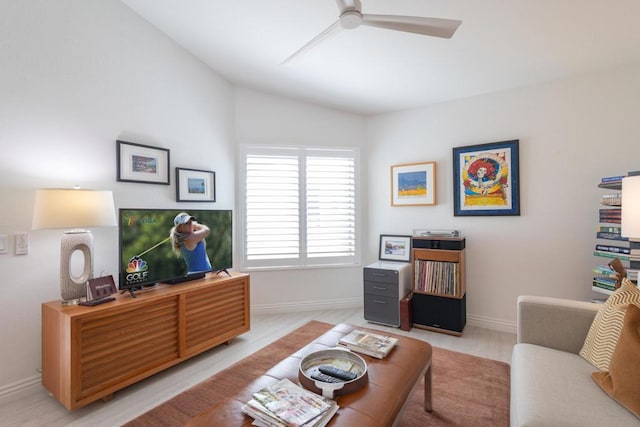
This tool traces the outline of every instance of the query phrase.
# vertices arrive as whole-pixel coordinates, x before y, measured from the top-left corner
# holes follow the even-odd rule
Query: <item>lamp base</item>
[[[93,269],[93,237],[91,232],[87,230],[73,230],[67,232],[62,236],[61,245],[61,266],[60,287],[62,302],[65,305],[70,305],[77,304],[82,300],[86,300],[86,282],[91,278]],[[71,258],[76,251],[80,251],[84,257],[83,270],[79,276],[74,276],[71,267]]]

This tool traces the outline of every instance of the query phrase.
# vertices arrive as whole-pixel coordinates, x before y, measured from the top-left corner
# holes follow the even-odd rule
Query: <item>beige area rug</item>
[[[505,363],[434,347],[432,364],[433,412],[429,414],[423,410],[424,388],[421,384],[415,390],[405,408],[399,426],[450,426],[497,427],[509,425],[510,366]],[[213,405],[233,394],[245,384],[263,374],[279,360],[283,359],[335,326],[324,322],[312,321],[287,335],[191,388],[127,423],[126,427],[147,426],[181,426]]]

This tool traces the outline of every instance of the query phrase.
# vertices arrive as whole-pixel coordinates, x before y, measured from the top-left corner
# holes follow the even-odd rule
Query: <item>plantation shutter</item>
[[[352,155],[348,157],[336,155],[330,156],[326,153],[313,152],[306,157],[306,202],[307,258],[316,258],[316,263],[322,258],[333,258],[324,260],[325,263],[338,262],[342,261],[347,262],[349,258],[354,257],[356,252],[356,210],[355,187],[355,161]],[[315,263],[309,259],[309,263]]]
[[[293,260],[296,265],[300,256],[300,223],[299,219],[300,199],[299,159],[296,151],[280,150],[269,150],[246,155],[246,195],[245,234],[244,238],[247,261],[260,265],[263,260]],[[285,265],[293,263],[289,261]]]
[[[244,200],[242,214],[243,268],[278,268],[354,264],[359,262],[358,254],[357,211],[357,159],[355,150],[268,147],[260,146],[242,146],[241,151]]]

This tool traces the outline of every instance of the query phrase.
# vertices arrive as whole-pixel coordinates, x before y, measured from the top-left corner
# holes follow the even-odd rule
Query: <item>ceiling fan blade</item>
[[[281,64],[284,65],[291,63],[295,58],[297,58],[318,44],[322,41],[327,39],[338,33],[342,28],[338,19],[336,22],[335,22],[319,34],[314,38],[299,49],[283,61]]]
[[[336,3],[341,14],[348,10],[355,10],[359,12],[361,11],[361,4],[360,0],[336,0]]]
[[[443,38],[451,38],[462,22],[458,20],[407,16],[389,15],[382,15],[362,14],[362,25],[413,33]]]

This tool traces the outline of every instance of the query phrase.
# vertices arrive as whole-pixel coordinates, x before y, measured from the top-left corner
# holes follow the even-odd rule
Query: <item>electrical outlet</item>
[[[0,235],[0,254],[7,254],[9,249],[8,236],[6,235]]]
[[[28,254],[29,250],[29,237],[28,233],[17,233],[15,236],[15,255],[24,255]]]

